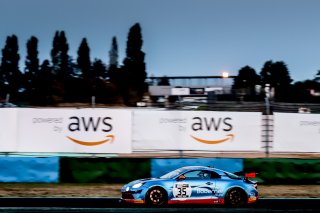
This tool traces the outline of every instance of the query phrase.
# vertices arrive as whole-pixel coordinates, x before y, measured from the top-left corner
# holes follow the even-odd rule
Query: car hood
[[[156,181],[160,180],[164,180],[163,179],[157,178],[146,178],[144,179],[139,179],[131,182],[126,185],[130,185],[129,186],[139,183],[143,183]]]

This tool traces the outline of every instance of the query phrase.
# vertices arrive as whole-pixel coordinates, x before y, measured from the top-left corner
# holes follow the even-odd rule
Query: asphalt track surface
[[[280,199],[260,199],[254,204],[241,208],[229,208],[219,205],[214,205],[210,206],[206,205],[190,205],[168,206],[160,208],[149,208],[142,205],[129,205],[123,204],[119,198],[13,198],[0,198],[0,212],[80,212],[137,212],[141,213],[148,212],[215,212],[320,212],[320,198],[312,198],[308,199],[304,198],[292,198],[288,199],[284,198]]]

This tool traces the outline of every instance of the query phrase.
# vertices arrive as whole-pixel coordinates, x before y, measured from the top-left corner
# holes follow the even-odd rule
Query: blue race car
[[[136,180],[124,185],[121,190],[122,194],[122,201],[129,203],[134,203],[145,204],[153,206],[160,206],[168,204],[225,204],[229,206],[236,207],[242,206],[257,201],[258,198],[257,183],[247,178],[255,178],[255,173],[251,173],[247,174],[243,177],[225,171],[210,167],[200,166],[186,166],[172,171],[158,178],[152,178]]]

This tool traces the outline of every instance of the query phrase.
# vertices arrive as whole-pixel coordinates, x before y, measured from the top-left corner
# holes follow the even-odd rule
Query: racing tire
[[[158,187],[154,187],[149,190],[146,195],[146,204],[149,206],[164,206],[168,204],[168,196],[166,191],[162,188]]]
[[[231,188],[227,193],[225,197],[225,204],[230,207],[242,207],[246,205],[247,203],[247,198],[246,194],[242,189],[236,188]]]

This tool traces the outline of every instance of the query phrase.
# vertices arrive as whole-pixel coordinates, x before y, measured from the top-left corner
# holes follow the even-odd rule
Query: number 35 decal
[[[190,185],[186,183],[176,183],[178,184],[174,184],[173,190],[173,194],[175,198],[189,198],[191,195],[192,190],[191,189]]]

